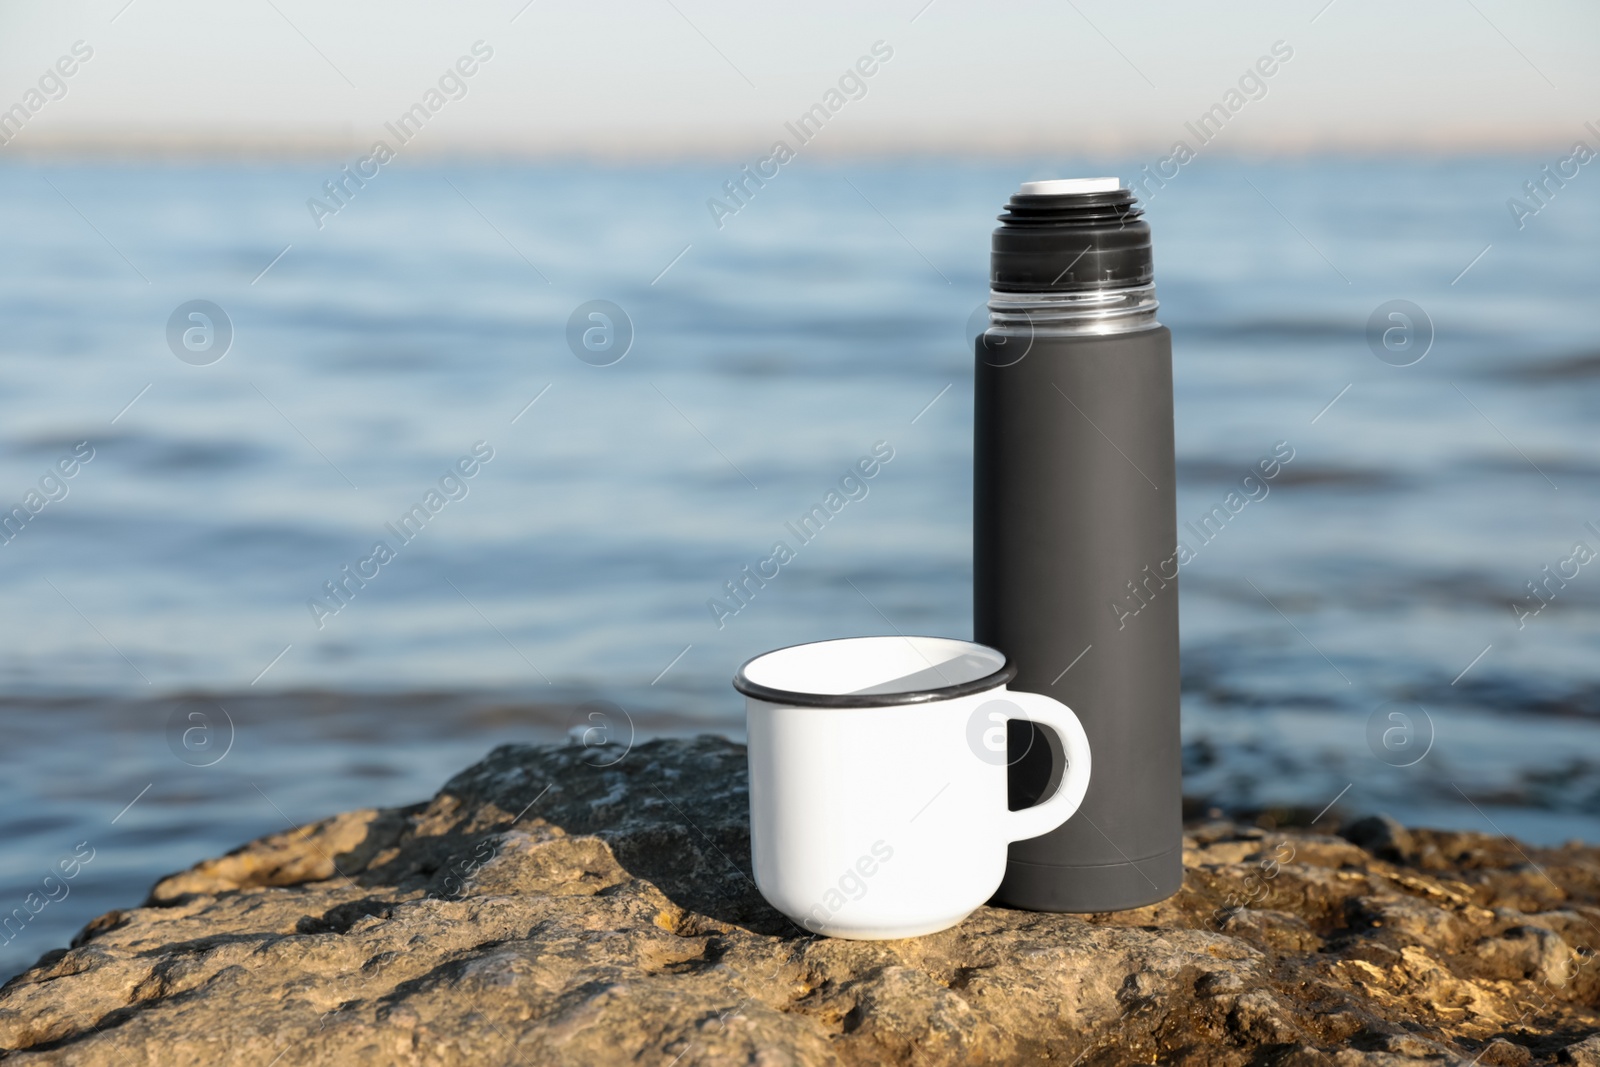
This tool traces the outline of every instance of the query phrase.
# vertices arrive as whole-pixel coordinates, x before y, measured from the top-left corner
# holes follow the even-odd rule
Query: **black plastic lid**
[[[994,290],[1025,292],[1063,292],[1148,285],[1154,279],[1149,226],[1130,189],[1121,188],[1114,191],[1054,194],[1013,194],[992,239],[991,284]]]

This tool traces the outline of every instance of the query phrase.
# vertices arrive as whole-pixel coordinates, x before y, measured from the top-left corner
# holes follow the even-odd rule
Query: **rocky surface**
[[[0,991],[0,1056],[17,1064],[660,1064],[1251,1064],[1600,1064],[1600,849],[1537,850],[1500,837],[1412,830],[1372,817],[1331,833],[1203,821],[1189,824],[1186,887],[1172,900],[1138,911],[1090,917],[983,909],[956,929],[920,939],[871,943],[813,938],[767,907],[749,879],[744,749],[716,738],[615,749],[502,747],[449,782],[430,803],[349,813],[256,842],[159,882],[143,906],[105,915]]]

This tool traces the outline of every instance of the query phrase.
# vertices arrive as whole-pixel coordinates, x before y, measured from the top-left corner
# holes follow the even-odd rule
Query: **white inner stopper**
[[[1120,179],[1115,177],[1059,179],[1027,182],[1021,183],[1020,195],[1064,195],[1114,192],[1123,187]]]

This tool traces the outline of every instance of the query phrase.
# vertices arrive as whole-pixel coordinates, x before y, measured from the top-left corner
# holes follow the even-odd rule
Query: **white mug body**
[[[768,902],[809,932],[856,939],[901,938],[931,933],[957,924],[992,896],[1004,876],[1009,842],[1052,830],[1075,810],[1089,779],[1087,742],[1073,713],[1050,698],[1006,690],[1011,672],[998,652],[965,642],[933,638],[857,638],[780,650],[769,657],[799,650],[811,659],[763,671],[760,656],[744,667],[736,684],[746,693],[752,851],[755,882]],[[1057,730],[1069,750],[1069,770],[1055,796],[1026,811],[1008,812],[1005,721],[1018,716],[1044,722]],[[904,676],[908,665],[881,662],[898,657],[894,642],[919,641],[918,657],[935,660],[953,682],[940,678],[905,693],[893,692],[893,681],[870,684],[877,675]],[[786,701],[778,694],[803,682],[818,692],[793,692]],[[835,671],[839,657],[853,658],[855,670]],[[785,681],[789,686],[760,685],[751,678]]]
[[[858,938],[895,938],[929,933],[959,922],[994,894],[1004,874],[1008,844],[994,815],[1006,807],[1006,766],[983,762],[967,748],[965,733],[968,716],[990,696],[986,694],[930,703],[876,708],[781,707],[751,698],[747,710],[753,867],[758,888],[772,905],[811,932]]]

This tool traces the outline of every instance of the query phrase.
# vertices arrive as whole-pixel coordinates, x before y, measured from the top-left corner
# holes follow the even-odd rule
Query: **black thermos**
[[[1028,182],[1011,198],[993,236],[989,327],[976,343],[974,526],[974,639],[1003,651],[1019,670],[1013,687],[1054,696],[1074,710],[1087,732],[1093,757],[1092,781],[1079,812],[1051,834],[1011,844],[1007,872],[994,903],[1043,911],[1096,912],[1141,907],[1172,895],[1182,883],[1178,606],[1171,333],[1157,322],[1149,228],[1131,192],[1115,178]],[[1009,724],[1010,805],[1023,808],[1055,788],[1064,756],[1050,731],[1016,719]]]

